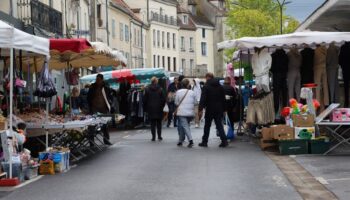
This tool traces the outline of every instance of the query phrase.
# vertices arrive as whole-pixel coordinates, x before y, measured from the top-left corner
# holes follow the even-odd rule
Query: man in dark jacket
[[[225,104],[229,121],[232,127],[234,124],[234,111],[236,104],[236,90],[231,85],[231,79],[230,77],[226,77],[224,81],[224,85],[223,86],[225,94]]]
[[[164,94],[161,87],[158,84],[158,79],[154,76],[151,80],[151,85],[147,87],[143,101],[144,109],[148,114],[148,116],[151,122],[152,141],[155,141],[156,133],[156,127],[157,129],[158,140],[162,140],[161,131],[162,127],[163,109],[164,107],[166,102]]]
[[[206,73],[206,79],[207,81],[205,85],[202,90],[199,108],[199,112],[202,113],[203,109],[205,109],[205,120],[204,133],[202,138],[202,142],[198,145],[202,147],[207,147],[208,140],[210,132],[211,123],[214,120],[219,135],[222,142],[218,147],[224,147],[228,146],[227,139],[223,127],[222,118],[225,111],[226,113],[225,98],[225,93],[224,88],[220,85],[219,80],[215,79],[212,73]]]
[[[106,83],[105,83],[103,78],[104,78],[102,74],[98,74],[96,77],[96,81],[90,87],[88,92],[87,97],[88,100],[90,113],[93,114],[99,113],[106,114],[110,113],[111,105],[110,101],[111,101],[110,93],[111,95],[110,89]],[[103,125],[102,127],[102,131],[104,135],[104,143],[108,145],[112,145],[109,141],[109,135],[107,125]]]

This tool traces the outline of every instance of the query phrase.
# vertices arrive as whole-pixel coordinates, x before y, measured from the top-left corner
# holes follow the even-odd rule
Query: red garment
[[[77,39],[50,39],[50,50],[56,50],[62,53],[66,51],[72,51],[78,53],[86,49],[92,48],[91,44],[88,41],[88,40],[81,38]]]

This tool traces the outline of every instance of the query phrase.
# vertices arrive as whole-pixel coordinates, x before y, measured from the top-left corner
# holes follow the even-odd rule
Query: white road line
[[[40,175],[30,180],[28,180],[21,184],[13,187],[0,187],[0,192],[10,192],[22,187],[23,187],[40,179],[45,176],[41,175]]]
[[[131,135],[127,135],[123,137],[125,139],[129,137]]]
[[[341,178],[337,179],[330,179],[326,180],[331,182],[334,181],[350,181],[350,178]]]
[[[315,177],[315,179],[319,182],[324,185],[328,185],[329,184],[327,180],[322,177]]]

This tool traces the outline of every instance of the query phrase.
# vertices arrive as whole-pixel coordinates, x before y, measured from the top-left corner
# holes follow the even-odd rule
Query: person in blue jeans
[[[194,92],[190,89],[190,81],[187,79],[183,79],[181,83],[182,83],[183,89],[181,89],[176,92],[175,99],[175,105],[177,106],[178,128],[179,139],[178,146],[182,146],[182,145],[185,140],[186,135],[189,142],[188,147],[190,148],[194,145],[191,133],[190,127],[190,123],[194,116],[195,105],[197,101],[196,100],[196,96]]]

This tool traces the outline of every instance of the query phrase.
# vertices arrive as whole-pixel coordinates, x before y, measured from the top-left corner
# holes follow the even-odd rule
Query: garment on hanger
[[[262,96],[258,97],[251,98],[249,101],[247,111],[247,116],[246,123],[249,123],[259,125],[265,125],[273,123],[275,120],[275,111],[273,108],[274,103],[273,102],[273,94],[271,93],[265,94],[267,93],[263,93]]]
[[[287,81],[288,61],[288,57],[286,53],[283,49],[277,49],[272,55],[271,53],[272,61],[271,68],[273,85],[274,103],[275,112],[279,113],[278,112],[280,107],[280,102],[283,107],[287,105],[288,100],[287,93]]]
[[[300,53],[297,48],[293,48],[287,53],[289,61],[288,66],[288,86],[289,98],[296,98],[298,101],[299,103],[300,99],[301,81],[300,68],[302,64],[302,57]]]
[[[272,58],[268,51],[268,49],[264,48],[259,51],[255,52],[255,53],[252,57],[252,66],[253,72],[256,78],[256,83],[257,89],[258,91],[265,90],[263,91],[268,92],[270,91],[269,80],[269,71],[271,67]]]
[[[314,60],[314,78],[316,85],[317,83],[316,94],[316,98],[318,101],[323,103],[323,105],[329,105],[329,99],[328,84],[326,68],[326,64],[327,50],[325,46],[319,46],[315,49]],[[322,94],[321,92],[322,89]],[[322,98],[323,95],[323,100]]]
[[[330,97],[330,102],[333,103],[338,103],[339,101],[339,85],[338,78],[339,58],[339,48],[333,43],[332,42],[327,50],[327,52],[326,67],[328,80]]]
[[[339,59],[339,63],[342,69],[343,78],[344,82],[344,88],[345,98],[344,107],[349,107],[349,90],[350,72],[350,42],[347,42],[341,47],[340,52]]]
[[[301,79],[301,84],[314,83],[314,74],[313,70],[314,64],[314,50],[308,47],[305,47],[300,53],[302,57],[302,65],[300,69]]]

